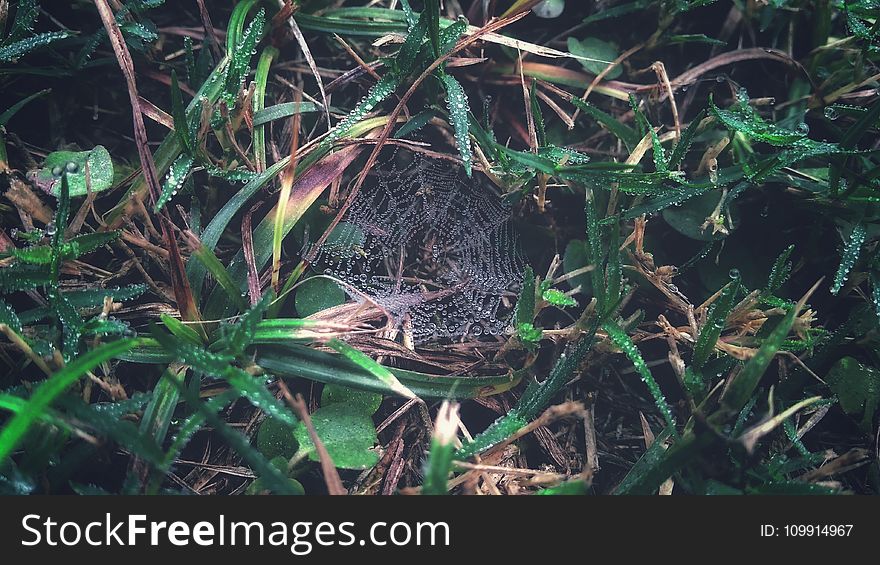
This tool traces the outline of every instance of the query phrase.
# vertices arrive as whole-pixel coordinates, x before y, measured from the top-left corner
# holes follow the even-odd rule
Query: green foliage
[[[96,348],[79,357],[64,368],[50,377],[36,389],[25,407],[6,423],[0,432],[0,462],[10,455],[31,427],[49,408],[54,401],[87,372],[101,363],[108,361],[119,354],[136,345],[137,341],[132,339],[122,339]]]
[[[297,287],[295,297],[296,312],[302,317],[310,316],[318,312],[343,304],[346,298],[345,292],[335,282],[324,277],[313,277],[306,280]]]
[[[563,399],[595,405],[595,433],[627,475],[603,470],[537,491],[541,495],[600,493],[651,494],[672,477],[676,494],[823,494],[876,491],[876,469],[827,460],[876,435],[880,304],[878,127],[876,2],[756,3],[690,13],[706,0],[634,1],[600,7],[567,2],[563,19],[529,17],[448,55],[481,24],[459,16],[457,3],[412,3],[300,2],[289,21],[277,19],[275,2],[207,3],[214,24],[228,22],[221,46],[209,32],[199,44],[167,27],[202,29],[197,12],[158,12],[163,0],[125,0],[112,7],[133,62],[147,130],[161,190],[154,202],[133,145],[126,83],[94,8],[61,13],[52,2],[12,2],[0,31],[0,180],[10,187],[0,209],[0,328],[2,334],[0,482],[1,492],[156,493],[167,491],[175,462],[203,457],[210,465],[247,465],[257,477],[245,492],[302,494],[317,455],[304,426],[280,400],[280,377],[293,394],[322,395],[312,418],[338,467],[367,470],[389,446],[374,428],[400,405],[393,397],[466,400],[511,391],[489,408],[514,406],[456,452],[448,439],[403,452],[407,468],[424,467],[423,493],[448,493],[455,459],[469,458],[507,441]],[[458,159],[469,176],[501,197],[524,249],[512,278],[498,303],[478,305],[512,320],[502,335],[410,344],[404,307],[391,306],[392,321],[365,309],[333,308],[359,293],[314,272],[309,250],[333,218],[351,203],[349,190],[365,154],[340,166],[342,155],[372,148],[373,138],[403,91],[408,97],[388,144]],[[323,244],[341,256],[371,253],[368,229],[342,219]],[[652,426],[662,417],[665,427],[640,457],[605,441],[606,434],[641,435],[639,411]],[[285,35],[292,27],[308,64],[327,78],[332,107],[307,71],[295,85],[305,101],[295,102],[285,76],[302,68]],[[404,275],[430,293],[445,286],[413,248],[405,251]],[[273,229],[278,180],[294,160],[294,211]],[[266,290],[266,267],[275,235],[285,283],[278,298]],[[527,434],[517,445],[529,465],[548,462]],[[581,423],[563,419],[547,424],[557,437],[577,437]],[[808,309],[797,297],[823,276],[831,292],[814,294]],[[616,377],[607,371],[621,351],[634,366]],[[99,468],[108,453],[131,458],[106,474]],[[422,421],[408,415],[408,437],[428,437]],[[593,78],[625,51],[628,56],[585,93]],[[297,154],[288,158],[293,115],[299,125]],[[804,482],[818,468],[834,473],[820,484]],[[339,34],[364,61],[353,60],[332,34]],[[546,42],[581,21],[577,36]],[[456,268],[463,249],[448,249],[448,268]],[[82,485],[83,476],[108,476],[106,484]],[[416,198],[432,199],[429,174]],[[465,425],[474,432],[472,410],[465,405]],[[371,170],[361,190],[375,189]]]
[[[627,334],[616,324],[610,322],[603,325],[604,329],[613,343],[623,351],[633,364],[654,399],[656,405],[670,430],[675,430],[675,420],[671,410],[659,386],[647,366],[638,349]]]
[[[851,357],[843,357],[833,366],[826,377],[826,382],[837,397],[842,409],[849,415],[856,419],[863,430],[870,432],[875,414],[880,403],[880,373],[875,368],[864,365]]]
[[[567,44],[569,52],[578,57],[578,62],[588,71],[597,75],[605,70],[605,68],[619,56],[618,50],[611,44],[594,37],[588,37],[582,40],[578,40],[573,37],[568,37]],[[619,65],[612,68],[605,76],[606,79],[613,80],[619,77],[623,73]]]
[[[105,147],[100,145],[91,150],[78,152],[66,151],[57,151],[49,154],[46,158],[43,167],[33,173],[34,182],[41,188],[57,197],[59,196],[62,175],[67,177],[69,183],[70,197],[85,196],[88,191],[99,193],[112,187],[114,178],[114,167],[109,153]]]
[[[336,466],[345,469],[365,469],[373,466],[379,458],[371,449],[377,441],[376,431],[371,418],[373,405],[368,401],[358,399],[356,394],[347,396],[337,393],[325,399],[322,395],[322,406],[310,416],[317,434]],[[311,460],[316,461],[320,459],[309,434],[304,424],[300,422],[294,430],[294,435],[299,443],[301,449]]]

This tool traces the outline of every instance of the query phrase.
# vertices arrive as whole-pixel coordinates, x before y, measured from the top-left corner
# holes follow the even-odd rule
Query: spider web
[[[342,220],[320,248],[314,249],[313,265],[325,273],[339,278],[364,292],[389,312],[417,343],[464,336],[497,335],[506,329],[516,288],[521,285],[525,263],[517,235],[510,221],[510,209],[485,181],[476,177],[468,179],[456,165],[401,149],[385,149],[381,162],[372,171]]]

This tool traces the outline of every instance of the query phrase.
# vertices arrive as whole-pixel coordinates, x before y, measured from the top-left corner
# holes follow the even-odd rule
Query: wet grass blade
[[[389,395],[397,395],[396,391],[356,364],[344,357],[323,352],[302,345],[288,344],[256,347],[255,363],[273,374],[286,377],[296,377]],[[520,370],[497,376],[446,377],[426,374],[389,367],[390,372],[417,397],[424,398],[473,398],[499,394],[515,386],[526,375],[526,370]]]
[[[333,338],[326,344],[357,365],[365,370],[381,381],[397,394],[406,398],[417,398],[411,390],[401,383],[389,369],[383,366],[362,352],[337,338]]]
[[[46,411],[56,398],[63,393],[77,380],[100,364],[110,360],[133,347],[139,343],[137,339],[123,339],[99,346],[78,357],[39,385],[29,400],[27,409],[13,416],[0,433],[0,462],[10,455],[30,428]]]
[[[616,323],[608,322],[603,327],[614,344],[624,352],[633,364],[654,399],[656,405],[670,430],[675,430],[675,420],[671,410],[659,386],[647,366],[638,349],[627,334]]]

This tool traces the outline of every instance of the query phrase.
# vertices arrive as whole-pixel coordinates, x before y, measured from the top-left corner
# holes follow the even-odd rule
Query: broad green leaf
[[[590,265],[590,253],[588,244],[585,240],[571,239],[567,245],[563,257],[563,266],[566,274],[581,269]],[[590,274],[585,272],[568,279],[567,283],[572,288],[580,286],[582,294],[589,296],[592,291],[592,287]]]
[[[594,74],[598,75],[612,62],[619,56],[619,52],[617,48],[611,44],[597,38],[591,37],[586,38],[580,41],[573,37],[567,38],[567,44],[569,52],[579,58],[578,61],[586,70]],[[621,65],[616,65],[604,78],[608,80],[613,80],[619,77],[622,73]]]
[[[321,407],[328,406],[332,404],[344,404],[354,411],[360,411],[367,415],[372,415],[377,411],[383,400],[383,395],[339,385],[335,384],[326,384],[323,388],[321,396]]]
[[[826,382],[837,397],[841,407],[845,412],[857,420],[864,431],[871,431],[874,416],[880,403],[880,372],[875,368],[861,363],[851,357],[845,357],[837,361],[825,378]]]
[[[294,435],[295,426],[289,424],[281,420],[270,417],[267,417],[260,425],[256,437],[256,444],[259,450],[266,458],[271,459],[279,456],[289,459],[295,454],[299,447],[299,445]]]
[[[346,298],[345,292],[334,282],[324,277],[311,277],[297,287],[295,298],[295,306],[298,314],[302,317],[307,317],[321,311],[344,303]]]
[[[370,449],[377,443],[376,431],[370,416],[358,411],[352,411],[347,404],[334,403],[314,411],[311,417],[317,435],[326,448],[336,467],[346,469],[368,469],[378,462],[378,455]],[[304,423],[300,423],[295,427],[294,434],[302,450],[308,453],[308,457],[314,461],[320,460]]]
[[[70,187],[70,197],[76,197],[86,195],[89,189],[94,193],[105,191],[113,185],[114,167],[110,156],[105,147],[99,145],[91,150],[78,152],[66,151],[57,151],[49,154],[46,158],[43,167],[31,174],[36,185],[48,193],[59,196],[61,176],[66,173]],[[88,167],[88,183],[85,175]]]
[[[711,225],[706,225],[707,219],[714,211],[722,196],[719,191],[711,191],[690,199],[679,205],[675,205],[665,208],[662,212],[664,220],[674,229],[686,237],[700,241],[710,241],[717,238],[719,234],[714,234]]]

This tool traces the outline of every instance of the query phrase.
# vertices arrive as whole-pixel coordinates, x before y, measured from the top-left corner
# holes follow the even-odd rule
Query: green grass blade
[[[123,339],[99,346],[78,357],[39,385],[29,400],[27,409],[15,415],[4,427],[0,433],[0,462],[10,455],[36,420],[40,418],[59,395],[86,373],[100,364],[110,360],[138,344],[138,339]]]
[[[362,352],[337,338],[333,338],[326,344],[360,367],[381,381],[397,394],[406,398],[417,398],[411,390],[401,383],[389,369],[383,366]]]
[[[612,342],[624,352],[631,361],[655,400],[655,404],[661,413],[667,425],[671,430],[675,430],[675,420],[671,410],[659,386],[647,366],[638,349],[627,334],[616,324],[609,322],[602,325]]]
[[[705,321],[695,345],[691,365],[695,369],[700,370],[709,358],[724,328],[727,317],[736,303],[736,299],[740,286],[738,278],[722,289],[721,294],[709,308]]]
[[[860,223],[854,226],[849,238],[846,242],[841,257],[840,264],[836,273],[830,290],[832,294],[836,295],[842,288],[847,279],[850,272],[858,259],[867,234],[867,230],[864,224]]]

